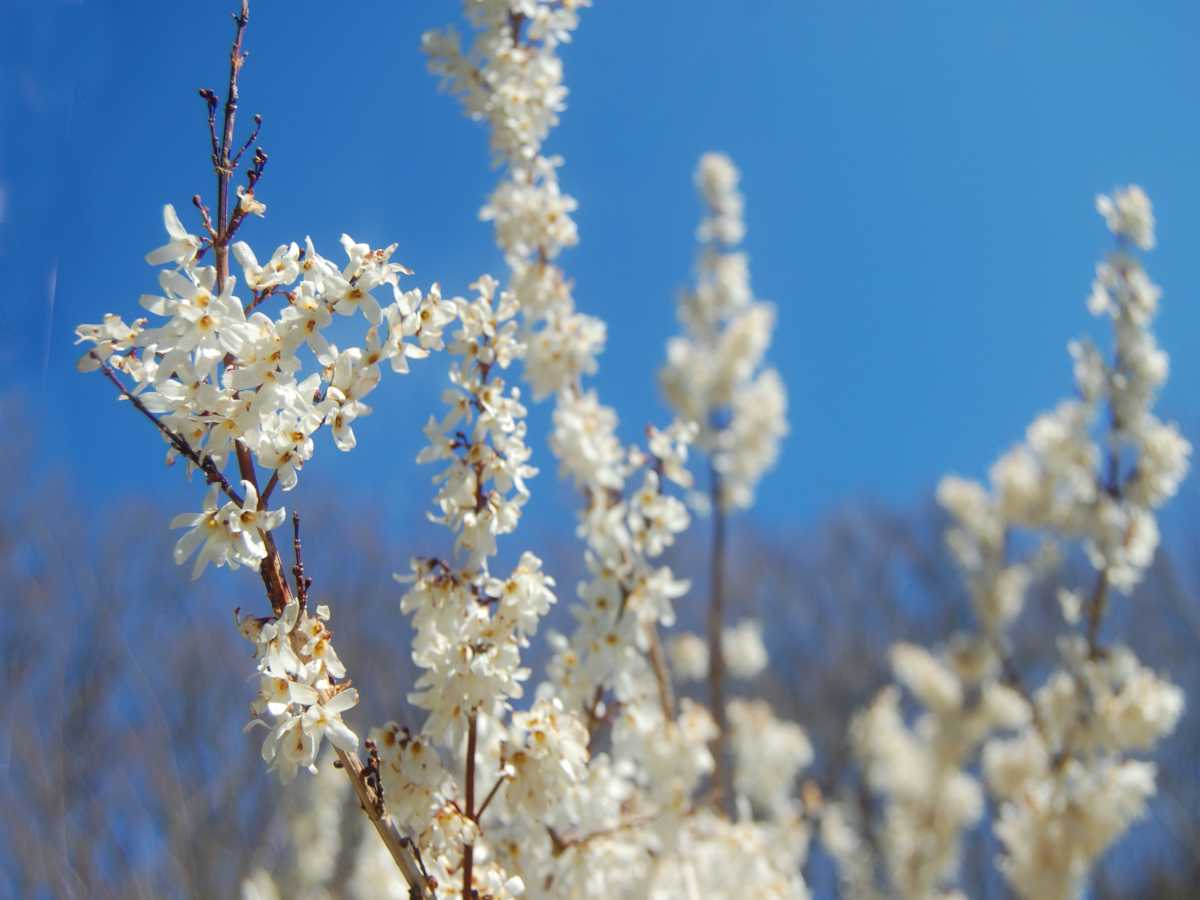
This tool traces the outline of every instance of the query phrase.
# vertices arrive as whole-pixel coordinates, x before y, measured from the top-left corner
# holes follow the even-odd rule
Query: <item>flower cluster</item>
[[[535,400],[560,391],[596,369],[596,357],[605,342],[605,326],[600,320],[574,310],[570,284],[555,262],[562,250],[578,242],[577,230],[571,215],[577,203],[561,191],[556,174],[562,159],[542,153],[542,144],[563,108],[566,94],[558,48],[578,25],[577,8],[590,5],[586,0],[561,3],[548,0],[483,0],[464,5],[475,32],[471,46],[464,51],[456,31],[429,32],[422,41],[432,70],[442,78],[445,87],[460,96],[468,116],[488,122],[495,158],[506,166],[507,175],[481,212],[482,218],[495,222],[497,238],[512,273],[510,288],[520,303],[528,323],[526,372]]]
[[[241,481],[242,497],[238,503],[231,499],[219,507],[219,490],[215,485],[207,492],[202,512],[182,514],[171,521],[171,528],[189,528],[174,546],[174,559],[180,565],[195,553],[196,557],[192,573],[195,580],[210,562],[218,567],[226,565],[236,569],[240,564],[256,568],[266,557],[267,551],[262,535],[279,526],[287,515],[283,508],[270,511],[260,509],[258,492],[250,481]]]
[[[383,363],[396,372],[408,372],[407,359],[423,357],[442,346],[442,328],[455,317],[454,307],[442,300],[435,284],[428,294],[400,289],[399,276],[412,273],[391,259],[396,245],[377,250],[342,235],[347,261],[341,268],[317,254],[311,243],[281,245],[263,265],[244,241],[231,247],[251,296],[246,301],[235,295],[237,280],[230,275],[217,285],[217,267],[200,265],[202,238],[187,233],[170,204],[163,211],[170,242],[147,255],[150,264],[172,266],[159,272],[160,295],[143,295],[141,305],[159,321],[153,327],[145,317],[128,324],[110,313],[100,325],[80,325],[77,338],[94,346],[79,361],[83,371],[103,367],[128,375],[135,385],[130,392],[178,440],[169,442],[168,460],[189,449],[189,466],[202,459],[210,481],[236,457],[241,477],[248,477],[256,463],[271,473],[270,485],[288,491],[296,486],[300,469],[312,457],[316,432],[327,426],[337,447],[345,451],[355,447],[354,422],[372,411],[364,400],[379,383]],[[233,521],[224,508],[214,517],[212,500],[198,519],[185,523],[214,533],[198,563],[252,562],[262,558],[252,534],[276,526],[280,519],[266,515],[239,530],[249,536],[240,549],[222,553],[216,520]],[[362,315],[366,326],[363,344],[338,347],[323,334],[336,317]],[[269,488],[253,503],[237,503],[249,512],[269,500]],[[373,291],[389,289],[392,301],[382,305]],[[275,316],[266,312],[273,298],[284,300]],[[194,531],[180,547],[192,546]]]
[[[739,173],[733,163],[723,154],[709,153],[701,158],[695,178],[708,212],[697,233],[702,243],[696,287],[681,294],[678,314],[687,334],[672,338],[667,345],[667,361],[659,377],[669,403],[681,417],[699,425],[698,445],[712,458],[715,473],[720,479],[719,502],[724,509],[750,507],[758,480],[777,460],[780,442],[786,434],[786,391],[776,370],[761,367],[774,324],[774,310],[769,304],[753,299],[746,254],[731,249],[744,238],[743,199],[738,190]]]
[[[358,747],[358,738],[341,719],[341,714],[358,704],[358,693],[345,678],[347,671],[332,646],[328,623],[330,612],[326,605],[317,606],[315,616],[293,599],[279,616],[262,618],[248,616],[238,620],[239,630],[254,645],[259,677],[259,692],[251,706],[252,725],[263,725],[270,730],[262,746],[262,759],[286,781],[293,779],[299,767],[314,771],[323,738],[327,736],[335,748],[349,753]]]
[[[331,644],[326,605],[309,608],[296,531],[295,593],[288,582],[271,533],[287,515],[269,505],[274,489],[291,490],[314,451],[316,432],[327,426],[337,447],[346,452],[356,445],[354,424],[372,411],[364,400],[378,385],[385,362],[396,372],[408,372],[408,361],[443,347],[442,331],[459,313],[434,287],[428,293],[400,288],[400,277],[412,273],[391,258],[396,245],[378,250],[342,235],[347,260],[341,267],[319,255],[310,241],[280,245],[264,264],[245,242],[230,240],[247,215],[263,215],[266,206],[253,195],[267,157],[259,149],[231,217],[224,205],[236,160],[229,157],[234,105],[226,107],[226,136],[219,144],[213,129],[213,163],[218,175],[220,201],[216,223],[199,197],[195,198],[206,236],[189,233],[170,204],[163,209],[168,242],[147,255],[146,262],[159,267],[160,293],[140,298],[150,316],[129,324],[109,313],[100,325],[80,325],[78,341],[92,345],[78,365],[84,371],[100,369],[128,401],[153,422],[168,444],[168,462],[181,456],[212,485],[200,513],[177,516],[172,525],[189,529],[174,547],[179,564],[195,553],[194,578],[209,564],[258,567],[271,604],[272,616],[240,619],[241,630],[255,645],[260,690],[252,705],[253,721],[270,729],[262,747],[262,758],[287,782],[301,767],[313,770],[326,735],[354,779],[358,739],[340,716],[359,701]],[[361,344],[338,346],[325,334],[336,318],[359,319],[366,320]],[[230,254],[241,265],[246,298],[237,297],[237,279],[228,273]],[[394,857],[410,876],[416,867],[399,846]],[[391,827],[377,809],[373,821],[382,835]],[[234,459],[241,492],[225,473]],[[230,97],[235,97],[237,65],[231,76]],[[247,19],[235,16],[239,38]],[[202,91],[215,111],[215,94]],[[260,491],[260,467],[268,474]],[[201,264],[211,250],[212,265]]]
[[[1183,710],[1183,692],[1140,664],[1129,649],[1117,646],[1098,658],[1090,658],[1084,639],[1076,636],[1062,640],[1064,667],[1055,672],[1033,697],[1037,727],[1028,727],[1012,737],[996,738],[984,749],[983,766],[991,791],[1002,803],[996,832],[1006,851],[1001,868],[1022,897],[1076,897],[1088,870],[1104,851],[1144,812],[1146,802],[1155,792],[1155,767],[1151,763],[1126,757],[1128,753],[1148,751],[1173,730]]]
[[[442,464],[433,519],[456,534],[454,563],[426,556],[412,559],[410,574],[396,578],[410,584],[400,608],[414,619],[413,659],[423,671],[408,699],[429,714],[418,735],[399,734],[393,725],[372,738],[383,749],[385,795],[402,798],[396,814],[410,830],[433,877],[443,881],[458,872],[483,895],[508,896],[524,890],[522,878],[505,874],[494,861],[492,843],[481,822],[486,803],[475,796],[474,785],[486,775],[497,786],[506,785],[495,811],[521,820],[543,815],[550,798],[583,775],[587,759],[587,733],[580,719],[556,702],[540,701],[529,711],[507,716],[531,672],[521,665],[521,652],[554,602],[553,583],[534,554],[525,553],[507,578],[494,576],[489,561],[497,552],[497,536],[513,531],[529,493],[525,481],[533,476],[520,388],[506,385],[500,374],[527,351],[517,334],[518,301],[486,275],[474,284],[475,298],[453,300],[458,323],[447,345],[455,359],[444,398],[448,411],[440,420],[432,417],[424,429],[429,442],[417,461]],[[461,758],[461,777],[442,767],[436,747]]]

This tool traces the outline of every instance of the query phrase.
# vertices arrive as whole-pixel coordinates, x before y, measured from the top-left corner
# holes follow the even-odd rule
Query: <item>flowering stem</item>
[[[230,53],[230,74],[225,104],[222,134],[218,143],[215,125],[216,96],[211,90],[203,89],[200,93],[208,105],[212,161],[217,180],[217,212],[215,224],[210,221],[208,213],[198,195],[192,200],[201,212],[210,235],[214,257],[216,288],[220,291],[229,275],[228,251],[230,239],[241,220],[239,216],[229,217],[229,183],[236,165],[230,156],[234,133],[239,96],[238,79],[245,58],[242,49],[243,38],[249,19],[249,0],[241,0],[240,11],[234,15],[236,30]],[[260,566],[260,573],[274,612],[278,616],[291,600],[291,592],[286,579],[278,550],[270,533],[259,530],[267,553]],[[249,449],[240,439],[235,445],[240,477],[257,488],[256,469]],[[262,118],[255,117],[255,126],[247,145],[256,137]],[[236,155],[239,160],[244,146]],[[256,169],[260,170],[256,155]]]
[[[709,705],[717,727],[717,734],[712,745],[715,766],[714,783],[718,800],[732,816],[733,798],[727,759],[728,731],[724,697],[724,674],[725,664],[722,643],[725,598],[724,594],[726,529],[725,512],[722,501],[722,483],[720,474],[713,465],[710,470],[711,499],[713,514],[712,544],[710,558],[710,603],[708,612],[709,674]]]

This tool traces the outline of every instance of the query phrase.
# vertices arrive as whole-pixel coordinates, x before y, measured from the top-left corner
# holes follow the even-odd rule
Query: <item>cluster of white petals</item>
[[[242,481],[242,503],[230,500],[218,507],[219,493],[215,485],[207,492],[202,512],[181,514],[171,521],[171,527],[189,529],[174,546],[174,559],[180,565],[195,553],[196,557],[191,578],[196,579],[210,562],[217,567],[228,565],[234,569],[241,565],[256,567],[267,557],[267,551],[262,535],[279,526],[286,516],[286,509],[260,510],[258,492],[250,481]]]
[[[697,232],[701,245],[696,286],[680,294],[679,317],[686,333],[667,342],[667,360],[659,377],[668,402],[682,419],[698,424],[697,445],[709,455],[720,482],[719,502],[723,508],[746,508],[752,504],[757,483],[778,458],[780,443],[787,432],[786,389],[774,368],[763,368],[763,360],[771,338],[775,314],[772,305],[754,299],[746,254],[731,249],[744,238],[743,199],[738,189],[739,173],[730,159],[720,153],[706,153],[697,166],[696,183],[708,211]]]
[[[1000,866],[1015,893],[1030,900],[1070,900],[1081,895],[1091,865],[1143,812],[1154,791],[1154,766],[1131,755],[1148,752],[1173,729],[1184,708],[1180,690],[1140,663],[1128,648],[1102,644],[1100,627],[1111,592],[1131,592],[1153,560],[1159,539],[1155,511],[1175,493],[1187,469],[1191,449],[1175,427],[1156,418],[1152,405],[1167,373],[1167,360],[1150,330],[1160,294],[1131,249],[1154,246],[1153,217],[1147,196],[1135,186],[1098,199],[1097,207],[1116,239],[1116,247],[1099,266],[1087,308],[1114,325],[1111,362],[1089,341],[1070,344],[1078,395],[1035,419],[1024,440],[992,465],[989,486],[952,476],[942,481],[937,497],[952,519],[946,541],[967,581],[978,628],[955,636],[939,654],[906,644],[893,648],[893,672],[921,708],[915,723],[906,722],[896,688],[885,689],[854,724],[855,744],[872,788],[886,797],[885,854],[891,884],[906,899],[953,895],[961,835],[981,816],[982,786],[970,772],[979,762],[1000,813],[994,829],[1003,849]],[[1007,631],[1021,613],[1027,591],[1049,559],[1059,558],[1071,544],[1081,547],[1095,572],[1093,585],[1058,591],[1068,635],[1059,640],[1059,661],[1036,691],[1024,683],[1009,654]],[[1027,560],[1012,560],[1013,535],[1034,536],[1039,549]],[[842,848],[856,844],[844,820],[832,834]],[[843,877],[861,881],[849,868]]]
[[[740,796],[747,798],[755,807],[768,813],[771,818],[778,820],[798,813],[792,790],[797,777],[813,760],[813,748],[803,729],[795,723],[777,719],[766,701],[734,699],[728,704],[727,711],[732,730],[733,751],[736,763],[735,788]]]
[[[1083,639],[1077,636],[1062,640],[1063,667],[1052,674],[1034,696],[1036,727],[1027,727],[1014,736],[992,739],[983,752],[983,768],[992,792],[1002,803],[996,832],[1006,850],[1001,868],[1023,898],[1064,898],[1078,896],[1088,871],[1101,854],[1144,812],[1146,802],[1155,793],[1155,766],[1127,755],[1150,750],[1174,728],[1184,708],[1181,690],[1140,664],[1131,651],[1121,646],[1109,648],[1102,657],[1092,658]]]
[[[262,746],[262,759],[287,782],[301,767],[316,773],[316,760],[326,736],[336,749],[349,752],[358,748],[358,738],[342,720],[341,714],[358,704],[358,693],[346,680],[346,670],[331,644],[328,606],[319,605],[312,614],[295,599],[286,606],[281,615],[263,618],[247,616],[238,621],[240,632],[254,644],[259,677],[259,691],[250,708],[254,717],[250,724],[267,726],[269,732]]]
[[[483,209],[482,218],[495,222],[497,238],[511,271],[510,289],[520,302],[526,320],[528,353],[525,374],[536,400],[558,392],[596,370],[596,358],[605,343],[604,322],[575,310],[569,283],[555,262],[562,250],[578,242],[577,230],[571,215],[577,203],[561,191],[556,173],[563,160],[542,153],[542,144],[565,105],[566,90],[562,82],[562,63],[557,51],[578,25],[577,9],[590,4],[584,0],[563,3],[546,0],[481,0],[464,4],[475,35],[466,50],[454,29],[427,33],[422,41],[433,71],[441,76],[445,87],[460,96],[468,116],[488,122],[495,159],[506,167],[506,176]]]
[[[109,313],[101,324],[78,326],[78,340],[94,345],[79,361],[84,371],[105,365],[133,379],[132,394],[198,455],[223,472],[240,451],[269,472],[285,492],[296,486],[300,469],[313,456],[316,433],[327,427],[336,446],[345,452],[355,446],[354,422],[372,412],[365,399],[379,383],[383,363],[400,373],[408,372],[408,361],[442,347],[442,328],[454,318],[454,308],[441,300],[436,284],[428,293],[400,288],[399,277],[412,273],[391,259],[396,245],[377,250],[342,235],[347,261],[341,268],[318,254],[311,243],[281,245],[263,265],[244,241],[232,246],[250,296],[239,299],[234,276],[216,285],[216,267],[200,265],[201,238],[186,232],[170,204],[163,211],[170,242],[147,256],[149,263],[172,266],[159,272],[160,295],[143,295],[141,303],[158,324],[141,317],[130,324]],[[322,333],[339,317],[359,317],[365,327],[361,345],[337,346]],[[387,290],[391,299],[381,302],[374,292]],[[180,450],[172,444],[167,459],[174,459]]]

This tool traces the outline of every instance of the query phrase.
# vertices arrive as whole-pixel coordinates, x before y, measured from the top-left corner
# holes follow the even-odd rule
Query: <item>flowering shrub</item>
[[[167,243],[145,257],[158,271],[159,292],[140,299],[150,317],[79,326],[83,370],[99,370],[166,440],[168,456],[208,483],[200,511],[176,517],[175,562],[258,569],[268,606],[235,619],[252,647],[258,678],[250,725],[263,727],[262,760],[286,783],[307,769],[317,780],[295,791],[291,838],[307,850],[296,873],[256,873],[245,885],[246,896],[304,895],[327,882],[345,826],[337,816],[338,785],[353,790],[365,816],[351,889],[359,896],[566,897],[807,896],[802,870],[812,832],[838,864],[847,896],[953,897],[962,835],[981,817],[987,790],[998,807],[999,868],[1023,898],[1077,897],[1096,858],[1128,828],[1154,790],[1154,766],[1137,758],[1173,730],[1183,694],[1099,632],[1111,593],[1131,591],[1152,559],[1159,538],[1153,512],[1179,488],[1191,448],[1151,411],[1167,366],[1148,329],[1160,296],[1135,255],[1155,240],[1149,202],[1138,188],[1120,189],[1097,204],[1118,244],[1099,269],[1087,307],[1115,327],[1112,359],[1088,342],[1071,343],[1078,396],[1035,420],[1024,441],[994,465],[989,487],[948,477],[937,494],[954,522],[946,538],[969,588],[977,625],[935,650],[899,643],[890,654],[896,681],[849,725],[859,762],[884,811],[881,873],[865,861],[855,808],[798,780],[816,752],[799,724],[779,720],[765,701],[727,696],[729,678],[753,680],[768,664],[759,621],[725,622],[726,517],[748,507],[787,430],[785,385],[766,361],[775,312],[751,290],[737,168],[724,155],[704,154],[695,177],[705,208],[694,284],[678,301],[682,334],[668,341],[660,382],[676,420],[647,428],[644,447],[620,442],[617,412],[588,384],[605,340],[605,322],[577,309],[560,256],[578,240],[572,199],[558,185],[564,161],[542,149],[567,96],[558,51],[578,25],[583,0],[467,0],[468,42],[451,29],[424,36],[430,68],[488,130],[502,178],[480,214],[493,225],[508,273],[480,276],[465,298],[411,286],[393,251],[342,237],[343,262],[323,258],[309,240],[278,246],[264,262],[236,234],[267,207],[256,194],[268,157],[256,148],[240,186],[232,183],[261,123],[239,148],[234,135],[247,6],[238,14],[226,105],[206,90],[218,187],[214,210],[196,195],[197,235],[166,205]],[[405,698],[426,716],[416,731],[391,722],[366,730],[346,722],[360,697],[333,643],[330,606],[310,598],[297,513],[292,515],[290,568],[274,537],[288,515],[271,501],[293,489],[320,441],[349,453],[386,365],[396,375],[435,353],[449,357],[444,415],[428,419],[418,463],[437,466],[431,519],[449,530],[443,552],[401,563],[399,609],[413,621],[412,659],[422,672]],[[578,528],[588,575],[575,592],[566,633],[542,628],[558,587],[529,550],[509,573],[494,569],[499,538],[517,534],[541,445],[527,436],[525,397],[554,404],[548,449],[579,495]],[[1011,659],[1008,634],[1028,590],[1073,543],[1081,546],[1096,574],[1092,586],[1060,592],[1067,632],[1050,675],[1035,686]],[[713,520],[707,634],[663,637],[691,586],[661,558],[699,513]],[[540,679],[524,659],[541,628],[550,654]],[[338,346],[325,333],[337,316],[355,323],[354,343]],[[676,681],[705,681],[708,702],[676,695]],[[695,456],[708,459],[707,479],[692,474]]]

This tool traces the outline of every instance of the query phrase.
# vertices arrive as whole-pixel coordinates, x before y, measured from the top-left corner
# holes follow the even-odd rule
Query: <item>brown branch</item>
[[[650,824],[654,821],[654,816],[648,815],[594,831],[587,834],[564,838],[560,835],[550,826],[544,826],[551,840],[553,856],[557,857],[567,850],[584,846],[593,841],[616,835],[626,831],[634,830]],[[683,815],[689,816],[696,810],[688,809]]]
[[[272,535],[267,531],[260,528],[259,532],[268,553],[260,564],[259,571],[275,614],[280,615],[292,599],[291,591],[286,579],[281,558]],[[252,485],[258,493],[256,471],[249,448],[239,439],[235,443],[236,453],[241,477]],[[260,502],[260,509],[266,509],[266,502]]]
[[[473,709],[469,715],[469,719],[466,754],[465,798],[466,806],[465,815],[478,825],[477,814],[475,810],[475,780],[477,733],[477,711]],[[473,877],[474,843],[466,843],[463,852],[463,881],[462,894],[463,900],[474,900],[475,894],[472,884]]]
[[[361,808],[368,817],[409,886],[410,896],[414,900],[424,900],[433,896],[415,861],[407,840],[399,831],[394,821],[383,809],[375,791],[365,779],[363,765],[357,756],[335,748],[340,767],[345,771],[350,780]]]
[[[716,467],[712,465],[710,478],[713,521],[710,578],[710,601],[708,613],[709,675],[708,681],[710,709],[717,727],[717,734],[711,745],[715,763],[714,784],[718,799],[729,815],[733,818],[733,794],[727,755],[729,732],[724,699],[724,679],[725,663],[722,643],[725,597],[724,591],[726,530],[725,513],[722,500],[722,480]]]
[[[599,713],[599,709],[604,693],[604,684],[597,684],[591,703],[586,708],[586,720],[588,740],[587,745],[590,756],[596,730],[603,720]]]
[[[245,305],[243,312],[247,316],[270,297],[276,294],[279,286],[278,285],[259,291],[254,291],[251,302]]]
[[[258,493],[258,487],[256,473],[251,454],[247,445],[240,438],[235,441],[235,451],[241,473],[243,480],[247,481],[255,488],[255,492]]]
[[[202,456],[179,434],[166,425],[146,407],[142,401],[128,390],[108,365],[93,352],[89,354],[99,363],[100,370],[110,382],[114,384],[122,396],[155,425],[176,451],[205,473],[208,483],[217,484],[228,497],[241,507],[244,503],[242,496],[233,488],[209,455]]]
[[[509,21],[509,25],[512,42],[514,47],[519,47],[521,43],[521,30],[526,18],[523,13],[516,13],[510,12],[508,17]]]
[[[260,508],[267,509],[267,504],[275,488],[279,484],[278,470],[275,470],[268,482],[260,497]]]

